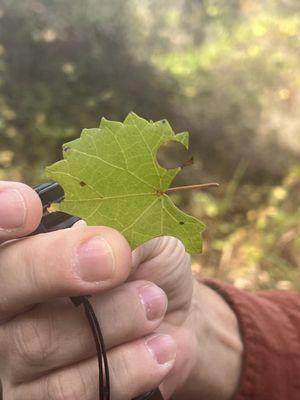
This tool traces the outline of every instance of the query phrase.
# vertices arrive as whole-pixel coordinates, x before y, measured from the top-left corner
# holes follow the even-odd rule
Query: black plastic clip
[[[48,210],[52,203],[60,203],[64,198],[64,192],[62,188],[58,183],[54,182],[49,182],[47,183],[43,183],[35,186],[32,188],[36,191],[40,198],[43,206],[43,217],[39,226],[31,235],[35,235],[41,233],[43,233],[69,228],[75,224],[80,218],[76,216],[70,215],[64,212],[56,211],[50,213]]]

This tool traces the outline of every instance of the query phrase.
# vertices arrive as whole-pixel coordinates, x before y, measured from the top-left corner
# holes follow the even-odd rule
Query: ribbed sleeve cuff
[[[273,298],[265,298],[256,294],[241,290],[225,283],[214,280],[201,280],[201,282],[218,292],[236,314],[244,346],[243,364],[239,386],[232,400],[300,400],[300,392],[300,346],[295,326],[285,311],[276,301],[276,292]]]

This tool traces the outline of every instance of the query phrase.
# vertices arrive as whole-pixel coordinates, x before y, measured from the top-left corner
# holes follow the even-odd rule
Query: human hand
[[[50,400],[96,400],[98,391],[98,367],[93,338],[82,310],[75,308],[66,297],[89,294],[94,295],[91,301],[100,320],[102,331],[105,338],[111,378],[111,396],[113,400],[129,399],[155,387],[164,379],[173,366],[176,353],[176,343],[169,335],[150,334],[160,325],[167,306],[167,298],[163,291],[153,283],[143,280],[126,281],[131,271],[132,262],[130,249],[125,239],[115,230],[105,227],[81,227],[13,240],[27,235],[37,227],[41,219],[42,209],[39,198],[33,190],[22,184],[10,182],[0,182],[0,292],[0,372],[5,400]]]
[[[93,305],[101,321],[102,330],[106,341],[112,378],[112,399],[128,399],[155,387],[160,383],[161,390],[166,400],[172,394],[177,398],[227,399],[236,386],[239,374],[241,349],[236,320],[231,310],[216,293],[195,281],[192,277],[190,269],[190,259],[180,242],[173,238],[167,237],[155,239],[142,246],[134,252],[133,261],[135,271],[129,276],[131,269],[131,256],[127,243],[117,232],[105,227],[88,228],[84,227],[4,243],[0,249],[0,281],[2,285],[0,307],[0,343],[1,375],[3,379],[5,399],[55,399],[78,398],[87,400],[96,398],[98,373],[93,340],[83,315],[66,300],[60,297],[93,293]],[[79,244],[99,235],[110,243],[115,261],[115,274],[110,280],[104,282],[105,269],[93,268],[93,260],[89,256],[85,266],[84,275],[89,268],[95,283],[86,282],[79,278],[74,255]],[[40,220],[41,208],[39,200],[33,191],[23,185],[1,182],[0,189],[11,187],[20,189],[30,209],[21,228],[1,230],[1,241],[22,236],[34,230]],[[11,200],[5,214],[16,218],[16,206]],[[165,290],[169,298],[168,312],[163,320],[166,307],[166,297],[163,291],[150,282],[155,282]],[[107,265],[105,257],[112,254],[107,249],[99,255],[103,266]],[[168,335],[161,336],[149,334],[155,330]],[[153,351],[159,349],[158,363],[153,356]],[[174,366],[175,348],[174,338],[178,348],[176,361]],[[148,303],[141,298],[148,292]],[[0,197],[0,211],[4,207]],[[9,205],[15,209],[10,213]]]
[[[237,388],[241,371],[242,357],[243,348],[236,316],[222,298],[213,290],[201,283],[192,276],[190,256],[186,252],[181,242],[175,238],[166,236],[153,239],[140,247],[133,252],[133,265],[135,269],[129,280],[141,279],[153,282],[163,289],[168,297],[168,309],[157,332],[171,335],[177,342],[177,354],[175,363],[172,370],[162,382],[159,387],[164,399],[183,400],[227,400],[231,398]]]

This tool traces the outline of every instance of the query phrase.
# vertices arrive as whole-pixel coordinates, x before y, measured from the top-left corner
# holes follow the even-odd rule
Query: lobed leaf
[[[202,243],[201,234],[205,226],[197,219],[184,213],[175,206],[166,192],[174,178],[182,168],[176,168],[167,170],[158,164],[156,156],[158,150],[163,143],[171,141],[178,141],[188,148],[188,132],[175,134],[167,121],[149,122],[130,112],[123,123],[102,119],[99,128],[82,130],[81,137],[63,145],[63,153],[64,159],[46,168],[47,176],[58,182],[63,188],[65,192],[65,200],[58,206],[61,211],[81,217],[90,225],[105,225],[117,229],[125,236],[132,248],[136,247],[154,237],[165,235],[175,236],[183,242],[187,251],[193,253],[201,251]]]

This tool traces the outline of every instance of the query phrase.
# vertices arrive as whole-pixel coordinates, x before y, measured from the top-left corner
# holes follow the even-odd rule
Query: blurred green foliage
[[[300,106],[299,94],[300,90],[300,18],[296,16],[279,16],[264,14],[259,14],[242,21],[229,31],[223,30],[212,40],[207,41],[201,45],[180,51],[173,51],[166,55],[155,55],[152,60],[163,70],[171,74],[178,84],[180,95],[186,111],[193,119],[199,121],[202,136],[197,140],[206,150],[202,156],[209,168],[215,170],[219,167],[218,173],[224,177],[224,163],[226,167],[225,176],[233,171],[238,159],[248,161],[248,173],[254,181],[265,181],[266,177],[279,177],[288,164],[296,163],[299,156],[299,134],[300,124],[298,111]],[[276,153],[276,164],[271,162]],[[219,161],[216,167],[215,156]]]
[[[292,0],[85,0],[0,0],[0,179],[17,179],[32,184],[41,180],[44,167],[61,157],[61,144],[78,136],[82,128],[97,126],[101,117],[120,120],[132,110],[149,119],[167,118],[176,131],[189,130],[191,135],[191,152],[196,160],[193,166],[185,168],[174,184],[195,183],[212,179],[221,181],[221,190],[213,193],[189,193],[175,200],[207,222],[206,252],[195,260],[195,268],[245,287],[263,287],[299,288],[299,210],[300,100],[300,4]],[[172,156],[180,159],[190,157],[177,149]]]
[[[239,186],[240,168],[232,180],[227,186],[221,198],[217,198],[211,194],[199,193],[192,197],[191,206],[192,212],[198,217],[205,221],[208,227],[204,253],[194,259],[194,272],[228,281],[242,288],[253,289],[267,289],[271,288],[300,290],[300,275],[299,271],[300,261],[300,205],[298,200],[300,195],[300,167],[294,167],[281,183],[273,186],[265,185],[258,190],[257,186],[249,184]]]

